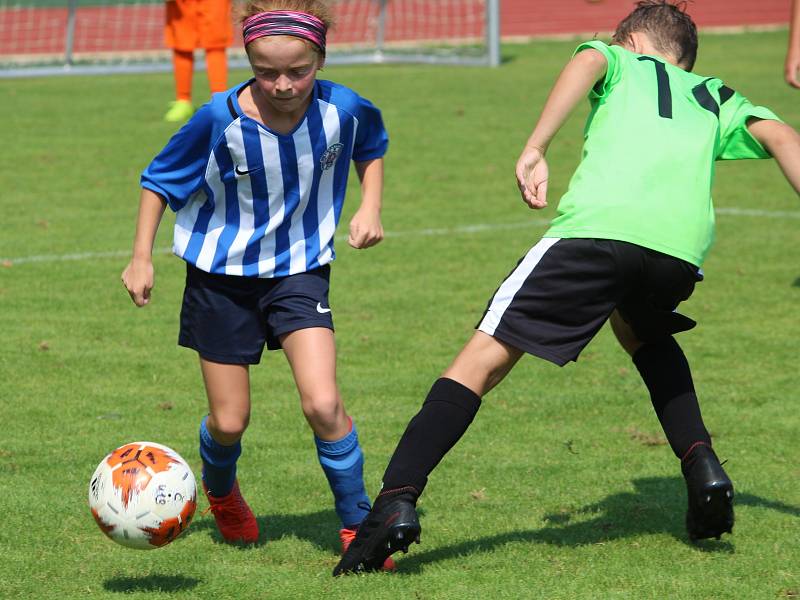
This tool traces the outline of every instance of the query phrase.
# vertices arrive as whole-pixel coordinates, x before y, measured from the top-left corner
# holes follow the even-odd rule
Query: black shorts
[[[187,263],[187,274],[180,320],[179,345],[194,349],[204,358],[216,362],[232,364],[259,364],[265,343],[271,351],[281,348],[280,336],[296,330],[312,327],[323,327],[334,330],[328,299],[330,267],[326,265],[312,271],[278,278],[258,278],[207,273]]]
[[[544,238],[527,253],[494,294],[477,328],[514,347],[562,366],[570,360],[574,361],[616,308],[641,341],[649,342],[695,327],[695,321],[675,312],[675,308],[692,294],[696,283],[703,279],[702,271],[696,266],[674,257],[633,244],[613,240]]]

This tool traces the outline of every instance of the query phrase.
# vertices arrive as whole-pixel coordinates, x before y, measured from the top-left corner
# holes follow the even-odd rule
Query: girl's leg
[[[256,543],[259,536],[258,524],[254,514],[241,495],[236,477],[236,462],[241,453],[240,439],[248,424],[250,415],[249,370],[248,365],[221,364],[201,358],[200,363],[209,402],[209,414],[200,424],[200,452],[203,464],[203,485],[218,528],[223,538],[229,542]]]
[[[412,486],[420,494],[426,485],[428,476],[449,450],[463,435],[471,423],[481,403],[481,398],[503,379],[521,357],[522,352],[478,330],[456,358],[440,379],[435,382],[420,410],[411,420],[395,451],[383,477],[384,491]]]
[[[281,337],[281,344],[292,369],[300,396],[302,410],[314,433],[319,460],[334,495],[336,511],[342,522],[343,529],[355,529],[368,513],[369,501],[363,482],[363,454],[360,447],[355,427],[345,411],[336,383],[336,352],[333,331],[321,326],[294,331]]]
[[[208,398],[209,414],[201,423],[200,432],[200,450],[203,463],[203,480],[210,494],[217,497],[227,496],[233,488],[236,477],[236,462],[241,452],[240,440],[249,422],[250,412],[249,366],[243,365],[218,363],[200,358],[201,368]]]

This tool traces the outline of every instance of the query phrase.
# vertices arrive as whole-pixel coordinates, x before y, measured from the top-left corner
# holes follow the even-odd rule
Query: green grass
[[[254,408],[240,463],[241,484],[265,531],[265,543],[246,550],[221,544],[210,515],[198,517],[182,540],[150,553],[127,550],[105,539],[91,519],[86,502],[89,476],[104,454],[124,442],[148,438],[181,451],[199,474],[195,437],[206,402],[195,355],[176,346],[183,267],[181,261],[163,252],[155,256],[157,284],[151,306],[136,310],[118,280],[134,233],[139,173],[173,131],[160,120],[173,89],[170,75],[0,80],[0,108],[5,116],[0,158],[2,222],[0,281],[0,497],[3,598],[723,598],[740,599],[796,597],[800,592],[797,339],[800,283],[797,197],[770,161],[720,164],[714,195],[718,208],[763,210],[759,216],[719,214],[717,244],[704,268],[707,276],[683,311],[700,321],[700,327],[679,337],[694,370],[705,419],[738,490],[735,535],[691,546],[683,533],[684,490],[676,460],[664,442],[637,372],[605,328],[575,364],[562,369],[528,357],[488,398],[469,432],[435,472],[421,503],[424,543],[399,561],[399,573],[332,580],[329,573],[337,560],[336,518],[287,366],[280,353],[270,353],[253,372]],[[499,70],[403,66],[328,68],[322,75],[352,86],[381,107],[392,139],[387,161],[384,224],[390,234],[381,246],[358,253],[340,242],[332,280],[341,390],[365,448],[367,489],[374,495],[388,457],[431,383],[463,344],[497,284],[541,233],[579,158],[584,108],[569,121],[551,148],[551,208],[533,214],[519,201],[513,177],[514,162],[553,80],[575,45],[568,41],[504,47],[505,63]],[[697,72],[715,75],[794,125],[800,124],[800,96],[780,79],[786,33],[703,37]],[[95,259],[25,261],[21,258],[95,252]],[[156,246],[169,247],[172,218],[166,218]],[[346,207],[350,215],[358,203],[355,185]],[[495,226],[472,232],[461,229],[476,224]],[[195,93],[206,93],[202,77]]]

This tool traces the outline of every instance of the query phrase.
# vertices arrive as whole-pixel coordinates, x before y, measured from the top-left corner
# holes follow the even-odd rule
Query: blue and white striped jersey
[[[269,278],[304,272],[331,262],[334,258],[334,232],[341,214],[351,160],[364,161],[383,157],[389,141],[378,108],[345,86],[317,79],[308,111],[290,134],[281,135],[242,113],[236,96],[250,81],[213,96],[171,140],[143,172],[140,185],[161,195],[176,214],[173,248],[175,254],[205,272]]]

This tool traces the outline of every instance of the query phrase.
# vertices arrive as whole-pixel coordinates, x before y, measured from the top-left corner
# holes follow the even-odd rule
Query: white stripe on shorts
[[[486,313],[478,327],[479,330],[489,335],[493,335],[504,314],[514,297],[530,274],[545,254],[560,238],[543,238],[533,247],[529,251],[513,272],[509,275],[496,292]]]

